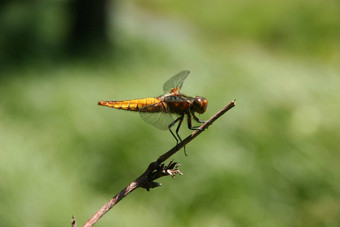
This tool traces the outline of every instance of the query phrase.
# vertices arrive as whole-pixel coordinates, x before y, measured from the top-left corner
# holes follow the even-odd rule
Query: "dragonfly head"
[[[196,96],[194,102],[193,101],[192,111],[196,112],[200,114],[204,113],[206,110],[208,102],[207,99],[206,99],[202,97]]]

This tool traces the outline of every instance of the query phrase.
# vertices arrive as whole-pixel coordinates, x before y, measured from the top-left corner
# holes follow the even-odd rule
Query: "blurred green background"
[[[209,101],[208,111],[199,118],[206,120],[234,98],[238,105],[187,146],[188,158],[180,151],[174,157],[181,165],[184,176],[161,178],[163,186],[149,192],[139,189],[126,198],[101,219],[97,226],[334,226],[340,226],[340,157],[339,153],[340,123],[339,119],[340,105],[340,2],[335,0],[214,1],[172,0],[98,1],[97,0],[30,1],[2,1],[0,6],[0,226],[70,226],[71,214],[75,215],[79,226],[114,195],[143,172],[149,163],[173,146],[175,142],[169,132],[162,132],[144,123],[137,114],[97,106],[97,101],[148,97],[162,95],[162,84],[173,75],[184,69],[192,70],[182,89],[183,94],[205,96]],[[183,138],[191,132],[183,126],[180,133]]]

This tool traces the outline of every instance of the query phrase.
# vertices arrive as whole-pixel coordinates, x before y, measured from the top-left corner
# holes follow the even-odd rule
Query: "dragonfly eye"
[[[206,110],[208,102],[207,99],[206,99],[202,97],[196,97],[194,102],[193,105],[193,111],[194,111],[200,114],[204,113]]]

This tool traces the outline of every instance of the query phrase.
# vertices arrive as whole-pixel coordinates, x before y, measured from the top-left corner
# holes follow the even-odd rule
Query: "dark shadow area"
[[[114,51],[114,40],[109,40],[109,17],[114,17],[114,1],[102,0],[88,0],[82,1],[78,0],[62,1],[30,1],[1,1],[0,6],[0,66],[2,70],[0,77],[6,77],[6,70],[15,70],[33,65],[46,66],[79,60],[92,61],[100,61],[111,56]]]

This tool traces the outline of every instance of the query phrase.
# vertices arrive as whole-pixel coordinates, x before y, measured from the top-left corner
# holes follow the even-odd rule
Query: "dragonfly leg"
[[[188,128],[191,130],[195,130],[199,129],[200,126],[192,126],[191,116],[190,114],[186,115],[188,116]],[[200,123],[206,123],[204,122],[199,121],[199,119],[193,114],[194,119]]]
[[[179,117],[173,122],[168,126],[168,128],[171,133],[176,140],[176,145],[178,145],[180,139],[181,142],[182,141],[180,137],[179,136],[177,130],[178,132],[179,127],[181,124],[183,120],[184,115],[183,115]],[[173,127],[179,120],[179,125],[176,130],[176,133],[178,137],[177,138],[173,132],[172,133],[171,127]],[[179,137],[179,141],[178,139]]]
[[[176,146],[178,145],[179,141],[182,142],[182,140],[178,132],[179,132],[179,130],[184,118],[184,115],[182,115],[179,117],[173,122],[168,126],[169,130],[173,136],[176,140]],[[177,138],[173,132],[172,133],[171,127],[172,127],[178,122],[179,122],[178,125],[176,129],[176,132]],[[184,147],[184,152],[187,157],[185,145]]]
[[[184,115],[182,115],[179,120],[179,123],[176,129],[176,134],[180,141],[182,142],[182,140],[178,133],[184,117]]]
[[[208,121],[203,121],[199,120],[197,116],[196,117],[194,113],[192,113],[194,119],[199,123],[205,123]]]
[[[180,141],[182,142],[182,140],[178,132],[179,132],[179,130],[184,118],[184,116],[183,114],[180,118],[179,123],[176,129],[176,134]],[[184,145],[183,149],[184,147],[184,152],[185,156],[187,156],[186,152],[186,148]]]
[[[178,139],[177,138],[170,128],[169,126],[169,130],[175,139],[176,141],[176,147],[178,144]]]

